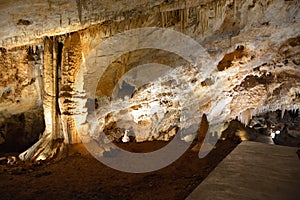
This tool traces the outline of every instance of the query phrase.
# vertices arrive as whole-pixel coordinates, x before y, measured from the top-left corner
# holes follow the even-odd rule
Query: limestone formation
[[[250,1],[244,0],[176,0],[172,1],[156,0],[113,1],[109,0],[81,0],[75,1],[59,0],[34,0],[0,2],[1,20],[0,43],[0,145],[4,144],[16,131],[8,129],[9,118],[26,115],[24,121],[21,116],[22,133],[27,135],[21,137],[13,136],[17,140],[27,137],[27,144],[33,142],[28,137],[38,139],[32,127],[35,122],[39,122],[40,138],[33,146],[19,156],[23,160],[42,160],[55,157],[59,151],[63,151],[65,144],[73,144],[101,138],[100,131],[108,133],[110,140],[119,140],[125,129],[130,130],[129,135],[133,134],[137,142],[157,140],[170,140],[181,129],[188,128],[199,122],[204,113],[210,128],[208,134],[221,136],[221,132],[226,128],[225,124],[236,119],[246,125],[254,124],[253,119],[266,113],[280,111],[283,117],[285,112],[294,111],[299,113],[300,101],[300,5],[298,0],[283,1],[275,0]],[[171,29],[182,33],[194,39],[205,48],[211,58],[210,62],[202,59],[201,62],[211,64],[207,66],[193,66],[174,52],[167,52],[160,49],[140,49],[122,54],[108,66],[101,77],[95,77],[99,80],[94,97],[86,91],[91,86],[98,66],[96,60],[92,67],[86,69],[83,65],[95,48],[102,42],[124,31],[146,27],[158,27]],[[141,81],[146,72],[125,77],[127,73],[140,65],[148,65],[154,62],[163,65],[171,66],[167,74],[161,73],[161,78],[156,80],[149,76],[148,85]],[[93,104],[96,98],[96,106],[97,122],[90,122]],[[181,138],[191,139],[196,133],[182,132]],[[298,135],[300,130],[293,127],[287,130],[292,135]],[[104,51],[94,54],[108,59],[111,57]],[[110,123],[115,123],[114,132],[110,134],[107,128]],[[201,67],[212,70],[205,77],[201,72]],[[175,38],[169,38],[165,41],[178,43]],[[203,135],[199,135],[198,140],[204,140]],[[44,120],[40,120],[39,114],[44,115]],[[119,49],[127,44],[120,43]],[[190,117],[183,113],[193,113]],[[27,114],[36,112],[40,113],[35,115]],[[123,90],[130,85],[130,90]],[[96,134],[90,135],[92,129]],[[123,98],[117,99],[118,94]]]

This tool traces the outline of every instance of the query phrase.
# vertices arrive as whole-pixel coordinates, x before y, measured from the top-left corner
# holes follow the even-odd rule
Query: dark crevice
[[[223,71],[232,66],[233,61],[237,59],[241,59],[243,57],[247,55],[247,53],[245,51],[245,47],[241,45],[236,48],[236,50],[230,53],[225,55],[221,61],[219,63],[217,67],[219,71]]]
[[[58,41],[57,48],[57,59],[56,76],[57,77],[56,84],[56,106],[57,112],[60,116],[61,114],[61,112],[60,111],[58,99],[60,90],[59,87],[60,89],[61,75],[61,69],[62,59],[63,43],[59,42]]]
[[[0,135],[5,141],[0,146],[0,154],[11,152],[23,152],[31,146],[38,140],[40,135],[45,129],[45,124],[43,116],[43,109],[40,107],[35,110],[27,111],[29,112],[13,115],[5,119],[5,123],[0,124]]]

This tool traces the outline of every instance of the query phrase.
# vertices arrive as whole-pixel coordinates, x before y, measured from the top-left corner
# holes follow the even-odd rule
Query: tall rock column
[[[60,66],[61,59],[59,59],[60,55],[58,44],[57,37],[46,37],[44,43],[43,83],[44,96],[43,94],[43,103],[45,126],[45,130],[40,140],[27,150],[19,155],[20,159],[25,160],[43,160],[47,159],[52,158],[57,155],[57,153],[63,150],[63,137],[61,129],[61,120],[58,99],[59,80]]]
[[[44,92],[43,101],[45,124],[46,125],[44,133],[40,140],[30,148],[19,156],[21,160],[43,160],[52,158],[62,151],[66,143],[69,144],[82,143],[78,133],[78,129],[81,134],[88,134],[88,125],[86,121],[87,110],[85,105],[86,103],[86,95],[82,87],[75,86],[75,81],[78,76],[83,78],[83,74],[78,75],[83,60],[82,57],[82,50],[80,36],[78,33],[73,33],[66,37],[62,36],[46,38],[44,42],[44,47],[43,88]],[[75,123],[75,119],[77,119],[77,124]]]
[[[78,104],[78,99],[84,101],[84,96],[75,91],[75,80],[78,72],[81,66],[82,60],[82,51],[81,46],[80,37],[78,33],[74,33],[65,39],[62,55],[61,81],[61,85],[59,95],[59,104],[61,115],[61,122],[63,130],[64,142],[69,144],[80,143],[81,141],[79,136],[77,132],[76,125],[74,119],[74,115],[78,115],[78,109],[79,105]]]
[[[58,58],[57,60],[58,52],[57,54],[58,49],[58,45],[55,37],[45,38],[44,57],[44,67],[43,71],[44,91],[44,96],[43,103],[45,122],[46,127],[44,135],[52,134],[53,138],[57,138],[61,137],[60,132],[59,114],[57,94],[58,86],[58,71],[59,73],[58,64]]]

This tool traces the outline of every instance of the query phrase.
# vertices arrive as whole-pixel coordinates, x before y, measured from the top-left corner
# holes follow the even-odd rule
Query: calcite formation
[[[76,143],[102,136],[90,134],[94,126],[89,120],[91,112],[89,104],[96,99],[96,112],[101,130],[118,141],[126,129],[133,134],[137,141],[158,140],[170,140],[179,128],[186,128],[201,120],[202,114],[206,115],[211,128],[209,134],[216,134],[220,137],[224,124],[236,119],[247,125],[251,125],[251,119],[269,112],[280,111],[283,118],[285,112],[299,110],[300,100],[300,23],[299,0],[263,0],[259,1],[233,0],[152,0],[148,1],[140,0],[129,1],[117,0],[78,0],[74,1],[38,0],[25,1],[4,1],[0,3],[1,18],[0,43],[0,76],[0,123],[1,129],[0,142],[4,144],[14,131],[7,126],[9,119],[14,116],[36,112],[44,115],[44,121],[34,115],[24,118],[45,124],[45,131],[40,130],[41,137],[39,141],[20,156],[23,160],[52,158],[66,144]],[[157,27],[177,31],[190,37],[204,47],[209,56],[209,60],[202,59],[201,63],[210,63],[204,67],[209,73],[204,76],[201,70],[203,66],[192,64],[175,54],[158,49],[140,49],[124,53],[107,66],[99,80],[94,97],[86,92],[90,85],[97,65],[86,69],[83,65],[97,46],[108,39],[122,32],[147,27]],[[160,79],[149,79],[149,84],[140,85],[139,76],[146,77],[145,73],[127,77],[125,75],[140,65],[148,65],[152,63],[170,66],[166,75],[162,73]],[[28,129],[33,123],[28,121],[26,131],[19,134],[32,135],[33,129]],[[192,133],[182,134],[182,139],[190,141]],[[104,51],[95,54],[108,59],[111,57]],[[165,43],[171,42],[180,44],[175,38],[166,38]],[[184,116],[186,107],[191,110],[192,116]],[[111,43],[124,50],[125,43]],[[294,126],[291,135],[300,136]],[[126,118],[130,123],[121,122]]]

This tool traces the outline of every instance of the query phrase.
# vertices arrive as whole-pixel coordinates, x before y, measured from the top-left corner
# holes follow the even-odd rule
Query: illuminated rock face
[[[41,45],[38,45],[31,48],[27,48],[23,47],[17,48],[12,51],[8,51],[4,49],[1,49],[0,54],[0,75],[1,79],[0,84],[0,139],[1,149],[7,149],[11,151],[17,151],[24,150],[34,143],[39,137],[45,128],[43,116],[42,101],[42,67],[43,63],[42,58],[42,54],[43,50]]]
[[[199,122],[201,115],[197,114],[198,108],[198,104],[197,100],[193,94],[193,86],[188,84],[193,84],[193,78],[197,76],[197,69],[190,66],[185,66],[165,71],[165,75],[160,76],[156,79],[138,88],[132,95],[121,98],[116,98],[107,103],[99,104],[99,108],[96,111],[100,126],[100,132],[105,129],[107,124],[115,123],[114,129],[119,128],[125,130],[130,130],[129,134],[135,137],[136,142],[159,140],[167,141],[176,134],[176,129],[190,126],[195,123]],[[118,139],[121,135],[116,135],[114,139]],[[93,137],[100,137],[98,134]],[[187,109],[191,110],[188,112],[185,110]],[[188,114],[191,116],[186,116]]]
[[[23,159],[37,158],[36,151],[50,144],[48,141],[53,139],[54,143],[80,143],[73,116],[79,116],[83,124],[86,120],[89,111],[83,108],[89,97],[82,88],[88,87],[88,80],[83,80],[80,85],[75,85],[76,77],[80,77],[81,64],[98,43],[118,33],[136,28],[151,27],[170,28],[190,36],[206,48],[213,61],[211,68],[212,72],[205,81],[198,77],[197,72],[187,74],[187,79],[192,81],[193,99],[197,101],[199,112],[207,114],[207,118],[211,125],[216,125],[236,118],[245,124],[250,123],[253,116],[276,110],[299,110],[300,76],[299,69],[300,25],[299,1],[266,1],[209,0],[147,1],[117,1],[105,0],[91,1],[87,0],[71,1],[44,1],[30,0],[26,2],[10,1],[0,4],[1,15],[8,20],[2,21],[0,30],[1,62],[0,100],[1,127],[5,127],[7,119],[12,115],[26,113],[34,109],[43,110],[45,125],[44,137],[31,149],[23,155]],[[157,50],[144,50],[125,54],[110,65],[99,81],[96,98],[103,99],[113,93],[113,89],[119,84],[119,90],[124,82],[139,90],[131,98],[127,99],[128,107],[105,112],[103,108],[99,112],[101,125],[103,129],[111,122],[117,122],[119,127],[126,112],[141,129],[146,130],[141,136],[134,127],[124,127],[124,129],[131,129],[138,141],[158,139],[167,140],[174,134],[176,127],[172,123],[180,120],[181,108],[182,103],[188,103],[189,99],[183,96],[178,102],[173,99],[168,87],[155,92],[156,86],[164,82],[155,82],[143,88],[136,88],[134,83],[123,79],[127,72],[142,64],[148,64],[144,60],[188,69],[189,65],[177,56]],[[153,101],[140,99],[148,89],[155,93]],[[80,132],[88,132],[87,125],[82,125]],[[53,151],[47,151],[42,157],[51,157]],[[157,129],[153,128],[160,120],[163,124]],[[166,104],[161,104],[162,97],[168,99]],[[182,85],[180,81],[172,85],[177,87]],[[6,141],[2,133],[0,142]],[[148,110],[162,109],[155,113]],[[112,138],[118,138],[125,130],[120,130],[120,135]],[[180,95],[180,90],[173,92]]]

